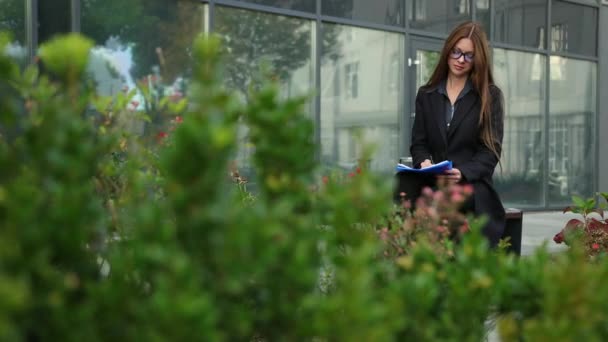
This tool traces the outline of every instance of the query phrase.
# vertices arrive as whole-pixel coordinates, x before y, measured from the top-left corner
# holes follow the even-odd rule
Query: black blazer
[[[434,89],[422,87],[418,91],[416,99],[416,110],[410,150],[414,166],[418,168],[423,160],[430,159],[435,163],[445,160],[452,160],[454,168],[461,170],[464,183],[472,184],[474,189],[472,204],[474,213],[479,216],[486,215],[488,220],[483,232],[492,246],[496,246],[504,230],[505,222],[505,212],[500,199],[493,186],[492,177],[499,160],[483,143],[480,136],[479,120],[481,104],[481,99],[477,92],[473,89],[460,99],[457,106],[449,128],[447,126],[445,114],[445,96]],[[497,149],[500,154],[503,136],[504,116],[504,101],[502,91],[496,86],[491,84],[490,89],[491,98],[492,128],[498,143]]]

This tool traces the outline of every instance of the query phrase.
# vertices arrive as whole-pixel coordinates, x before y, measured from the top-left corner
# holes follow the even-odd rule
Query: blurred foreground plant
[[[0,140],[0,166],[0,190],[0,340],[160,340],[223,341],[246,340],[479,341],[485,337],[488,317],[498,317],[503,337],[542,339],[543,333],[558,341],[560,336],[602,341],[608,337],[602,320],[607,314],[600,289],[607,267],[603,259],[584,264],[574,251],[552,260],[544,252],[521,260],[488,249],[477,219],[469,218],[466,226],[457,209],[471,189],[457,187],[433,193],[427,191],[414,211],[391,217],[390,182],[362,168],[340,182],[318,182],[311,125],[302,109],[307,99],[280,100],[278,85],[270,82],[251,92],[245,105],[223,86],[218,40],[198,38],[193,49],[195,64],[187,105],[165,144],[141,145],[113,120],[119,115],[131,115],[124,109],[129,93],[105,103],[93,94],[80,73],[86,62],[88,41],[77,35],[58,38],[44,46],[42,61],[51,78],[32,66],[22,73],[4,56],[0,56],[0,80],[21,95],[22,111],[14,99],[0,92],[0,128],[12,137]],[[254,200],[246,199],[229,174],[237,143],[237,125],[242,122],[248,125],[255,148],[253,160],[260,186]],[[468,228],[458,244],[445,244],[445,237]],[[103,181],[117,181],[115,191]],[[73,66],[62,61],[78,59]],[[577,271],[586,278],[572,277]]]

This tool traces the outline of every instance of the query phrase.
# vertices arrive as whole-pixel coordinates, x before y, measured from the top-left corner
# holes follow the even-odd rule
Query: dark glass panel
[[[561,52],[567,52],[592,56],[597,56],[597,50],[598,11],[597,8],[560,1],[552,1],[551,32],[551,37],[550,46],[552,51]]]
[[[51,1],[38,1],[38,42],[41,44],[58,34],[64,34],[71,31],[71,0],[55,0]]]
[[[314,13],[316,5],[316,0],[240,0],[240,1],[257,4],[287,9],[296,10]]]
[[[431,31],[438,33],[447,33],[456,26],[463,22],[471,19],[470,0],[408,0],[407,15],[411,28],[422,30]]]
[[[545,48],[547,0],[495,0],[495,40],[505,43],[533,47],[543,49]]]
[[[403,17],[405,0],[376,0],[372,1],[366,0],[324,0],[322,3],[322,14],[330,16],[366,21],[381,24],[403,26],[404,22]]]

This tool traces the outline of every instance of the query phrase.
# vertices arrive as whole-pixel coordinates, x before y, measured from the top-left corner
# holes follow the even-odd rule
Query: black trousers
[[[396,179],[396,182],[393,194],[393,200],[399,204],[403,199],[410,200],[412,206],[415,205],[416,200],[421,194],[423,187],[429,187],[435,190],[436,188],[436,175],[428,174],[405,172],[400,172],[395,175]]]

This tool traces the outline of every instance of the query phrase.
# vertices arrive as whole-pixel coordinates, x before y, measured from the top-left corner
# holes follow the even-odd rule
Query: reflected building
[[[22,0],[0,0],[0,28],[14,31],[13,49],[34,55],[38,45],[56,34],[72,30],[81,32],[93,38],[97,46],[89,69],[103,93],[110,94],[144,79],[162,80],[161,92],[186,92],[175,80],[188,80],[189,45],[197,34],[204,31],[217,33],[223,38],[226,60],[226,85],[240,92],[243,101],[247,101],[247,89],[260,80],[260,64],[281,83],[283,97],[310,95],[305,109],[315,125],[319,159],[326,170],[352,171],[360,162],[390,178],[398,158],[408,157],[416,90],[427,81],[436,63],[443,41],[451,29],[463,21],[474,20],[483,24],[491,42],[495,81],[504,92],[506,112],[502,159],[494,178],[506,206],[537,209],[560,208],[574,195],[588,197],[599,191],[608,191],[608,158],[601,152],[602,142],[608,143],[608,118],[599,114],[608,112],[608,100],[599,95],[608,92],[608,3],[600,0],[234,0],[59,0],[52,6],[36,6],[26,9]],[[237,163],[242,168],[248,167],[254,146],[248,143],[248,129],[243,125]],[[374,153],[366,156],[364,147],[372,144]],[[25,13],[36,8],[38,13]]]

